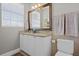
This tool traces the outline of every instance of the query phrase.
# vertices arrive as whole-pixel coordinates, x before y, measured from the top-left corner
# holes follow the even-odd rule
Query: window
[[[14,27],[12,26],[16,27],[15,26],[19,27],[23,27],[24,25],[24,5],[20,4],[16,4],[12,3],[13,4],[7,3],[4,4],[3,2],[2,7],[2,26],[7,26]]]

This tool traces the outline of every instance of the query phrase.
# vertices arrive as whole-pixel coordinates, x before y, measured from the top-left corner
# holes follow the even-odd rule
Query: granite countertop
[[[35,33],[34,33],[31,31],[28,32],[20,31],[21,34],[26,35],[38,36],[43,37],[50,36],[52,33],[52,31],[39,31]]]

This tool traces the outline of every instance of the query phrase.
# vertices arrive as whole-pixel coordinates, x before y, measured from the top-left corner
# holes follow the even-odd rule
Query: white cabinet
[[[39,37],[35,36],[27,35],[20,34],[20,49],[29,54],[29,55],[36,56],[50,56],[51,54],[51,36],[43,37]]]

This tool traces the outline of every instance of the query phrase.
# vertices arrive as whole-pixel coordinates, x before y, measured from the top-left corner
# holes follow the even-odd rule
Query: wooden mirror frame
[[[47,28],[43,29],[40,30],[51,30],[52,32],[52,3],[47,3],[39,7],[42,8],[49,6],[49,25],[50,23],[49,27],[51,28],[47,29],[49,28],[45,29]],[[30,13],[36,10],[38,8],[28,11],[28,31],[31,30],[30,25]]]

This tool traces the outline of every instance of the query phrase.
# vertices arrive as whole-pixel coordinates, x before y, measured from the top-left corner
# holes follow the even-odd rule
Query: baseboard
[[[1,55],[0,56],[11,56],[19,52],[20,52],[20,48],[13,50],[8,52]]]

